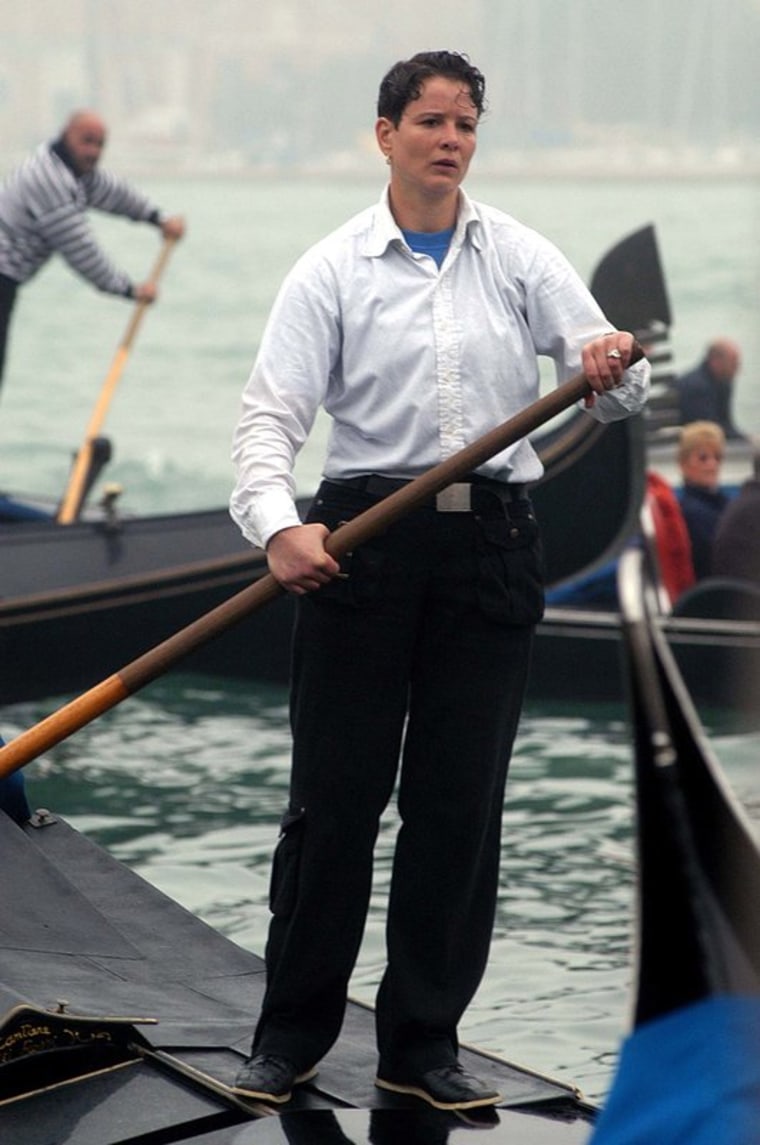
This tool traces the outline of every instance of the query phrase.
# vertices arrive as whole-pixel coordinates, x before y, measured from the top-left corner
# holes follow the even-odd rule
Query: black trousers
[[[290,803],[274,859],[271,889],[272,916],[266,952],[267,987],[253,1048],[283,1054],[304,1070],[318,1061],[336,1040],[343,1020],[348,984],[361,942],[371,890],[373,851],[381,815],[392,794],[401,759],[398,800],[401,823],[395,849],[387,921],[387,967],[377,997],[377,1036],[382,1070],[428,1069],[452,1061],[457,1053],[457,1025],[485,970],[496,904],[504,785],[525,689],[534,626],[543,609],[540,539],[529,500],[505,504],[494,496],[475,513],[420,509],[359,549],[345,563],[346,576],[299,600],[294,636],[291,705],[293,752]],[[309,518],[336,527],[377,498],[327,481],[319,490]]]
[[[17,293],[18,283],[4,275],[0,274],[0,387],[2,383],[11,316]]]

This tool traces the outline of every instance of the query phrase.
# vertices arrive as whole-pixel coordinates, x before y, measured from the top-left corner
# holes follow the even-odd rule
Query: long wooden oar
[[[127,360],[133,342],[139,329],[144,314],[150,304],[144,300],[139,300],[136,304],[122,340],[117,349],[85,433],[85,439],[77,454],[62,501],[57,518],[58,523],[64,525],[70,524],[76,520],[80,511],[92,458],[94,443],[101,429],[107,411]],[[148,281],[154,285],[158,283],[176,239],[166,237]]]
[[[267,574],[43,720],[0,749],[0,777],[6,776],[57,744],[164,673],[183,657],[278,596],[283,589],[271,574]],[[428,501],[444,488],[464,477],[497,453],[526,436],[547,421],[588,395],[592,390],[584,375],[578,375],[468,446],[340,527],[328,538],[326,549],[335,557],[340,557],[387,528],[398,519]],[[636,344],[631,359],[631,365],[644,355]]]

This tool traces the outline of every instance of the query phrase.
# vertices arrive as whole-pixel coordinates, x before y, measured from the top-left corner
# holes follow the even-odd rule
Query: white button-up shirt
[[[243,410],[232,442],[237,481],[231,500],[231,514],[251,543],[263,546],[280,529],[300,523],[295,506],[294,463],[322,404],[332,420],[323,475],[341,479],[370,473],[414,478],[524,409],[539,397],[539,354],[554,359],[558,384],[580,372],[582,346],[613,329],[576,272],[552,243],[503,212],[475,202],[461,192],[457,226],[440,271],[431,257],[410,250],[388,207],[387,189],[380,203],[360,213],[303,255],[282,283],[243,396]],[[646,399],[650,367],[644,360],[625,372],[623,385],[598,397],[589,413],[600,421],[611,421],[641,410]],[[479,472],[504,481],[531,482],[542,476],[542,465],[530,442],[525,438],[493,457]]]

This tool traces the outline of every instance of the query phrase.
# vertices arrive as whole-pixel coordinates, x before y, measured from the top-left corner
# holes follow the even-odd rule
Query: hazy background
[[[303,166],[332,170],[377,163],[371,130],[378,79],[394,60],[426,47],[465,50],[487,75],[490,113],[480,138],[479,165],[503,169],[598,166],[621,171],[760,170],[760,84],[756,81],[760,39],[760,0],[524,0],[416,0],[161,0],[3,0],[0,45],[0,170],[5,170],[37,142],[52,135],[73,106],[94,106],[105,115],[112,130],[108,161],[127,169],[171,172]]]
[[[143,466],[148,455],[171,509],[186,505],[166,472],[173,457],[181,493],[192,496],[182,450],[201,431],[213,440],[219,471],[207,494],[224,504],[231,484],[229,442],[242,388],[277,287],[299,252],[377,197],[387,175],[372,134],[378,83],[391,63],[420,49],[447,47],[466,51],[486,74],[489,111],[479,131],[478,153],[467,183],[470,193],[534,226],[560,246],[587,281],[604,250],[642,225],[655,223],[673,310],[672,341],[677,370],[694,365],[710,337],[736,338],[745,357],[736,400],[737,424],[760,433],[760,388],[756,384],[760,347],[760,82],[760,0],[415,0],[0,0],[0,177],[42,140],[51,138],[74,107],[95,106],[111,127],[104,165],[131,178],[165,210],[185,213],[190,226],[161,287],[161,305],[146,324],[106,426],[118,442],[119,464]],[[69,458],[129,315],[123,302],[86,288],[60,259],[52,259],[16,305],[0,409],[0,487],[59,489]],[[155,259],[156,232],[92,212],[91,221],[109,255],[139,282]],[[178,417],[175,386],[183,390],[183,422]],[[196,400],[205,406],[202,427],[194,411]],[[52,473],[40,471],[46,449]]]

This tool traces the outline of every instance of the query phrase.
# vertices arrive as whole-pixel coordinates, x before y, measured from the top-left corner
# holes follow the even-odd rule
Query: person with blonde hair
[[[720,485],[720,471],[725,448],[726,436],[721,426],[712,421],[700,420],[688,424],[681,429],[678,447],[678,462],[683,478],[683,485],[679,498],[681,508],[690,536],[695,577],[698,581],[712,572],[712,545],[719,520],[730,499]]]

